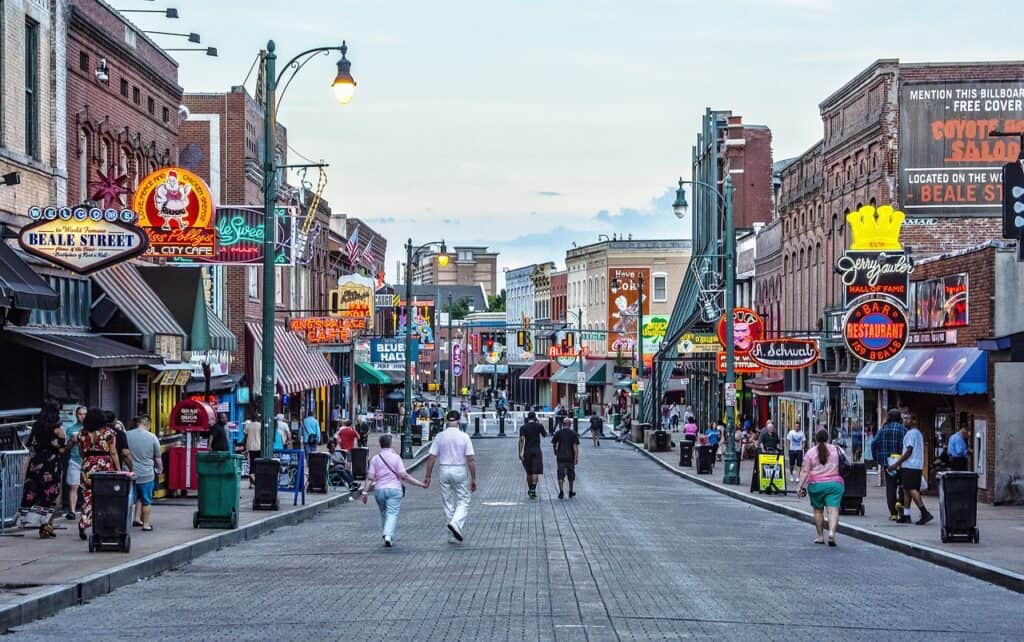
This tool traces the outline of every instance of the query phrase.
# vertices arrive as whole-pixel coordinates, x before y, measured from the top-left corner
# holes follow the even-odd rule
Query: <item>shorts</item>
[[[67,471],[65,480],[67,485],[72,486],[79,486],[81,483],[81,463],[76,462],[73,460],[68,460]]]
[[[900,477],[901,485],[905,492],[908,492],[912,490],[920,490],[922,478],[922,470],[920,469],[901,467],[900,470]]]
[[[531,475],[536,475],[543,474],[543,454],[539,451],[526,451],[523,455],[523,464],[526,474]]]
[[[817,509],[828,507],[839,508],[841,504],[845,488],[843,483],[835,481],[830,482],[818,482],[809,484],[808,489],[808,495],[812,508]]]
[[[803,452],[799,450],[790,450],[788,456],[789,460],[789,464],[791,468],[797,468],[802,467],[803,461]]]
[[[137,500],[140,501],[143,506],[151,506],[153,502],[153,494],[155,486],[155,480],[143,483],[135,482],[136,496]]]
[[[576,477],[575,472],[575,463],[568,461],[557,461],[557,479],[562,480],[568,478],[569,482],[574,482]]]

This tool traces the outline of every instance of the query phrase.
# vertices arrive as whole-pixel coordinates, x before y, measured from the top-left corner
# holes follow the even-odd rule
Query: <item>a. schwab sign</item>
[[[403,371],[405,367],[405,338],[390,338],[388,339],[376,339],[371,342],[370,360],[372,365],[379,370],[392,371]],[[418,360],[419,346],[418,342],[411,342],[412,351],[410,357],[411,362]]]

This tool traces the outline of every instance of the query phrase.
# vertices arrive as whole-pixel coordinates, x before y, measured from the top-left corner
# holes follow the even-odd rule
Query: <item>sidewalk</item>
[[[0,633],[11,624],[7,608],[29,604],[38,617],[146,577],[177,567],[202,554],[264,534],[279,527],[308,519],[326,508],[353,501],[345,488],[325,494],[307,493],[305,506],[300,502],[293,507],[293,492],[280,492],[279,497],[280,511],[252,511],[252,492],[243,478],[238,530],[194,529],[192,519],[198,503],[194,491],[187,496],[154,501],[151,533],[133,529],[131,552],[88,552],[87,543],[79,539],[77,523],[58,517],[55,521],[56,539],[40,540],[35,529],[12,529],[4,532],[23,534],[23,537],[0,537]],[[378,451],[376,433],[369,438],[371,456]],[[34,604],[34,598],[57,606],[48,610]],[[425,452],[425,447],[420,447],[417,456]],[[406,465],[413,467],[415,459]]]
[[[899,524],[889,520],[883,487],[878,487],[878,476],[868,473],[867,494],[864,500],[865,516],[840,515],[840,533],[845,525],[863,533],[847,533],[879,544],[902,543],[909,546],[889,546],[965,572],[965,564],[1009,572],[1011,582],[1024,588],[1024,557],[1021,553],[1021,544],[1024,539],[1024,506],[994,506],[979,502],[978,513],[979,543],[941,543],[938,496],[927,494],[923,500],[936,519],[927,525]],[[754,503],[778,507],[783,512],[796,516],[800,513],[810,519],[812,512],[807,499],[798,498],[795,493],[796,483],[786,480],[787,495],[751,493],[749,489],[753,466],[753,460],[741,461],[741,485],[722,485],[723,464],[717,461],[712,475],[696,475],[696,467],[679,468],[679,434],[672,434],[677,447],[672,452],[642,453],[657,460],[682,476],[714,489]],[[911,511],[914,521],[919,517],[916,505]],[[948,559],[941,559],[929,551],[947,555]]]

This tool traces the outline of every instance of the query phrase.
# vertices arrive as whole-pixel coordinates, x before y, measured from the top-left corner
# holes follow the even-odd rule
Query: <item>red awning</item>
[[[744,379],[743,384],[746,387],[756,392],[764,394],[779,393],[783,392],[783,376],[779,374],[777,375],[767,375],[748,379]]]
[[[286,393],[295,393],[338,384],[340,380],[322,353],[312,353],[308,351],[304,340],[295,333],[288,330],[281,325],[276,325],[274,335],[275,378],[277,386]],[[247,327],[254,340],[255,351],[262,351],[262,323],[248,322]]]
[[[550,370],[551,362],[548,360],[537,360],[530,367],[519,376],[520,379],[537,380],[549,380],[551,375]]]

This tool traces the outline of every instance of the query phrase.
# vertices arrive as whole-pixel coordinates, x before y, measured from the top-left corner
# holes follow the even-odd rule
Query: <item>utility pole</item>
[[[452,410],[452,405],[453,369],[453,361],[452,357],[453,353],[452,314],[452,305],[453,297],[450,291],[447,298],[448,306],[447,339],[448,349],[448,365],[446,381],[447,401],[447,407],[449,411]]]
[[[725,317],[726,359],[725,388],[735,390],[735,351],[734,328],[735,290],[735,235],[733,205],[733,186],[731,176],[725,177],[725,214],[724,221],[725,247],[724,268],[726,280],[725,287]],[[727,447],[724,457],[724,467],[723,484],[740,485],[739,460],[734,437],[734,427],[736,419],[736,406],[735,397],[727,394],[725,398],[726,406],[726,419]]]

